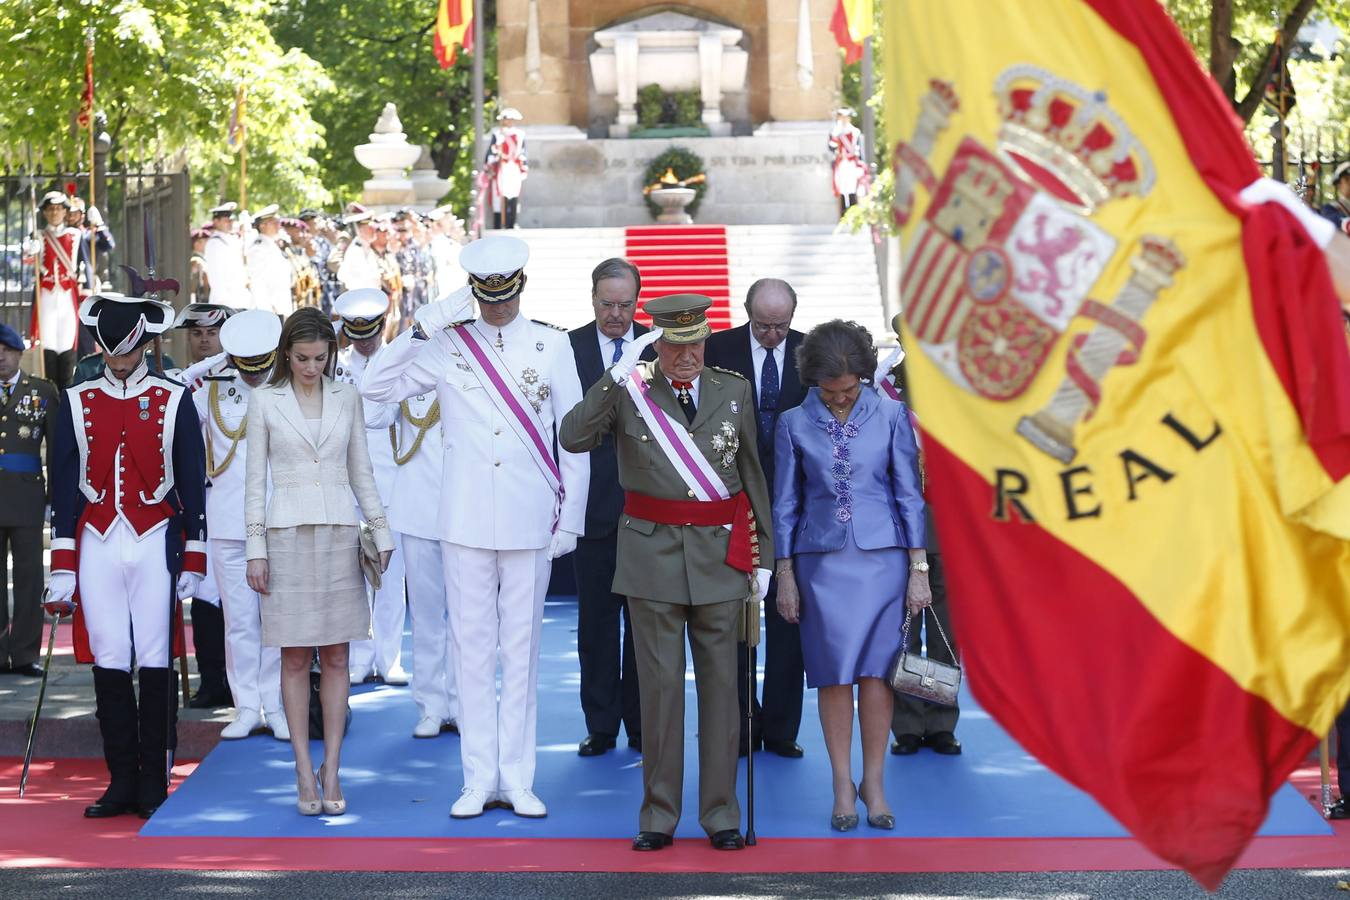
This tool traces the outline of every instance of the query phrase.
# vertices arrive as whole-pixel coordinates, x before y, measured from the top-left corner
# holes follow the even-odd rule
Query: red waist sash
[[[725,561],[728,566],[750,574],[758,564],[758,542],[753,511],[744,490],[725,500],[707,501],[658,498],[625,490],[624,514],[659,524],[674,526],[723,526],[730,523],[732,527]]]

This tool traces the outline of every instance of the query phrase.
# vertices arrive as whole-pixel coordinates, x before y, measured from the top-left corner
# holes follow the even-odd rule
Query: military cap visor
[[[529,246],[520,239],[508,236],[491,235],[472,242],[462,249],[459,259],[460,265],[468,273],[470,286],[476,299],[484,303],[499,303],[509,301],[519,296],[525,282],[524,269],[529,257]]]
[[[712,333],[705,314],[713,301],[704,295],[694,294],[675,294],[652,299],[644,305],[644,311],[652,318],[653,326],[662,329],[662,341],[673,344],[694,344],[704,340]]]

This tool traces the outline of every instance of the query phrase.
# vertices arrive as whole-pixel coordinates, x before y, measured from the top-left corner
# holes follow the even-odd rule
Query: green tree
[[[96,109],[107,112],[114,166],[133,165],[156,155],[184,154],[192,171],[197,212],[218,198],[222,183],[233,196],[238,191],[237,160],[225,147],[225,133],[238,84],[248,84],[249,197],[291,205],[329,201],[313,152],[323,146],[323,133],[311,114],[311,99],[333,89],[322,67],[300,50],[284,51],[273,38],[264,17],[271,4],[266,0],[10,0],[0,5],[0,141],[17,157],[27,143],[49,161],[80,159],[86,138],[73,126],[83,89],[86,26],[96,30]]]
[[[452,68],[443,71],[434,56],[433,37],[437,4],[431,0],[275,0],[268,18],[276,41],[322,63],[334,86],[315,100],[314,115],[325,131],[326,143],[315,152],[326,183],[340,203],[357,198],[368,173],[353,157],[353,147],[366,141],[386,102],[394,102],[410,143],[428,145],[439,175],[453,179],[449,200],[462,215],[469,203],[474,135],[471,83],[472,55],[461,52]],[[485,16],[485,94],[495,96],[496,69],[495,2],[487,0]]]

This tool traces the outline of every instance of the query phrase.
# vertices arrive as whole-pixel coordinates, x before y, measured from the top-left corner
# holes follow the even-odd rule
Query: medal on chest
[[[149,412],[150,398],[147,396],[142,396],[138,398],[139,411],[139,419],[147,422],[150,416]]]

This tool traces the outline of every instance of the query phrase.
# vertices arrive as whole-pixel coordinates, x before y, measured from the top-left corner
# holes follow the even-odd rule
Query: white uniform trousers
[[[405,565],[403,554],[396,546],[387,569],[382,576],[380,589],[374,592],[371,623],[373,639],[351,642],[349,652],[349,669],[356,672],[368,672],[372,670],[382,675],[401,667],[401,652],[404,626],[406,618]]]
[[[538,657],[544,604],[551,569],[546,550],[488,550],[441,542],[452,642],[452,661],[460,697],[459,730],[464,787],[491,792],[531,789],[535,772]],[[498,663],[501,669],[500,700],[496,685]]]
[[[218,581],[214,571],[215,565],[208,552],[204,576],[192,600],[196,602],[200,601],[216,607],[220,609],[222,595],[218,585]]]
[[[280,713],[282,706],[280,696],[280,648],[262,646],[260,603],[259,595],[248,587],[246,576],[246,541],[210,538],[208,542],[210,563],[222,601],[222,609],[225,625],[225,654],[227,675],[236,709]]]
[[[459,707],[454,670],[451,665],[452,653],[448,622],[448,609],[439,541],[395,532],[395,539],[404,558],[407,584],[408,605],[412,620],[412,694],[421,716],[445,721],[458,719]]]
[[[161,526],[140,538],[124,520],[117,518],[104,538],[86,526],[79,542],[78,583],[81,609],[97,667],[130,672],[134,656],[137,666],[163,668],[170,664],[170,620],[173,584],[166,561],[166,528]]]

